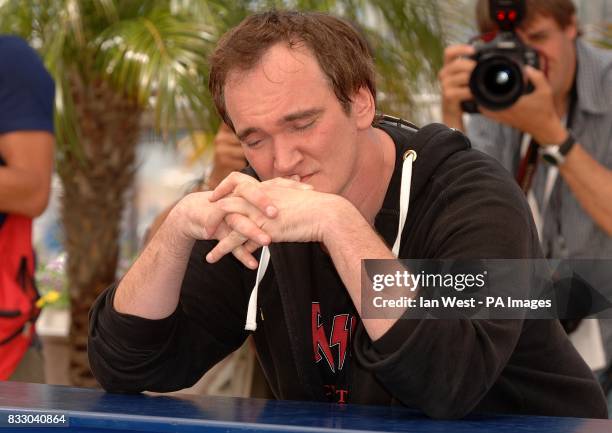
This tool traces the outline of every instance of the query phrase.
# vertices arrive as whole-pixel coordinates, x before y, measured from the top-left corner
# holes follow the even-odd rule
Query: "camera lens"
[[[492,110],[500,110],[510,106],[522,95],[524,86],[522,72],[519,66],[507,57],[495,56],[487,59],[482,59],[473,71],[470,81],[470,87],[476,101],[479,105]]]
[[[485,74],[485,85],[492,93],[499,94],[505,94],[512,89],[516,77],[513,75],[511,70],[503,66],[499,68],[490,68]]]

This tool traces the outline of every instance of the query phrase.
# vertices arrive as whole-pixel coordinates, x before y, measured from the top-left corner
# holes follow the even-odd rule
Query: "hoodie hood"
[[[418,159],[414,162],[410,195],[411,195],[411,202],[418,200],[426,186],[432,179],[438,168],[452,155],[456,152],[469,149],[471,145],[467,137],[457,130],[450,129],[441,124],[430,124],[416,131],[405,128],[398,128],[396,123],[383,120],[375,126],[386,132],[393,140],[396,146],[396,157],[395,166],[391,181],[383,202],[382,210],[393,211],[399,211],[400,180],[402,171],[403,155],[409,150],[415,151]]]
[[[458,152],[466,151],[471,147],[468,139],[460,132],[440,124],[430,124],[418,130],[402,127],[398,123],[389,121],[385,118],[375,126],[386,132],[392,139],[396,147],[396,158],[394,171],[381,208],[375,219],[375,227],[390,248],[395,242],[400,212],[400,195],[403,157],[410,149],[416,153],[416,158],[412,167],[412,177],[410,191],[410,203],[401,240],[401,245],[405,242],[413,219],[415,215],[411,208],[419,206],[422,200],[429,200],[427,190],[429,185],[445,170],[438,170],[446,161]]]

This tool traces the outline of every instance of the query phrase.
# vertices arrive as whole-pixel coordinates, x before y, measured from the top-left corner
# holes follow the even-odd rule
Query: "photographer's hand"
[[[559,144],[565,140],[568,133],[562,121],[554,100],[552,90],[543,72],[526,65],[525,70],[526,77],[533,84],[534,89],[531,93],[521,96],[514,105],[507,109],[499,111],[491,111],[480,107],[481,113],[487,117],[510,126],[531,135],[540,145]]]
[[[207,182],[209,188],[213,189],[226,177],[232,172],[242,170],[246,165],[246,161],[240,141],[231,129],[224,123],[222,123],[214,139],[214,151],[213,168]]]
[[[461,101],[472,99],[472,95],[469,85],[470,76],[476,64],[476,62],[468,57],[474,54],[474,48],[470,45],[459,45],[448,46],[444,52],[444,66],[440,71],[438,77],[441,88],[441,100],[443,121],[447,126],[464,131],[462,117],[463,111],[461,107]]]

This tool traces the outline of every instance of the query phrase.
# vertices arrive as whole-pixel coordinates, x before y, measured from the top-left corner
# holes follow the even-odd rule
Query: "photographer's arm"
[[[542,71],[526,66],[525,71],[529,80],[533,83],[535,88],[532,93],[522,96],[513,106],[506,110],[495,112],[480,109],[485,116],[530,134],[538,143],[547,144],[556,144],[561,143],[567,138],[568,132],[561,120],[559,113],[568,110],[559,102],[555,103],[550,86]],[[566,157],[565,161],[559,168],[562,176],[583,208],[608,235],[612,235],[612,171],[601,164],[588,154],[580,143],[576,143]]]
[[[608,235],[612,237],[612,171],[595,160],[583,147],[580,143],[576,143],[566,157],[565,161],[559,168],[561,175],[583,208]]]
[[[33,217],[40,215],[46,207],[50,193],[51,177],[53,166],[54,137],[51,133],[44,131],[18,131],[0,135],[0,154],[7,165],[0,167],[0,212],[7,213],[13,213]]]

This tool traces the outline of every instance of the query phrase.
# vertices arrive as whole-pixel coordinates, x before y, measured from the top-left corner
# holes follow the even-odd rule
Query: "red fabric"
[[[526,196],[530,189],[537,168],[539,152],[538,151],[539,145],[532,140],[531,141],[526,153],[522,159],[519,166],[516,177],[517,182],[525,194]]]
[[[40,310],[35,305],[38,295],[34,282],[34,255],[31,240],[31,219],[16,215],[8,215],[0,229],[0,380],[7,380],[14,371],[29,346],[34,333],[34,322]]]

